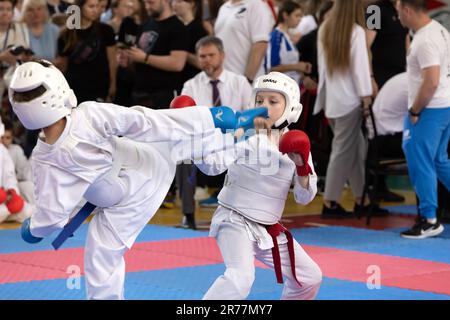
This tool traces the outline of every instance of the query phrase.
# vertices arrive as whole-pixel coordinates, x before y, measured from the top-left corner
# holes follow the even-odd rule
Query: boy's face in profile
[[[269,118],[268,121],[270,126],[273,126],[278,119],[283,115],[286,105],[286,101],[284,95],[280,93],[272,91],[259,91],[256,96],[256,102],[255,100],[256,107],[267,107],[268,109]]]
[[[5,130],[5,132],[3,136],[1,137],[1,141],[6,148],[7,148],[12,144],[13,136],[12,132],[9,130]]]

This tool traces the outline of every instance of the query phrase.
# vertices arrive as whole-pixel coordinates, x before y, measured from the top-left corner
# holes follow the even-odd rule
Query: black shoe
[[[410,229],[401,233],[401,237],[409,239],[423,239],[436,236],[442,233],[444,229],[443,225],[438,222],[434,224],[429,223],[426,218],[420,217],[416,219],[416,224]]]
[[[378,201],[393,202],[403,202],[405,201],[405,197],[401,195],[395,193],[388,190],[384,190],[386,191],[380,191],[378,192],[376,197]]]
[[[364,216],[369,213],[370,208],[372,205],[372,212],[371,216],[374,217],[384,217],[389,215],[389,211],[386,209],[382,208],[377,204],[370,204],[365,206],[359,205],[355,203],[354,208],[354,213],[357,215]]]
[[[331,203],[331,207],[329,208],[324,205],[322,211],[322,219],[341,219],[352,218],[353,216],[352,214],[348,212],[341,206],[337,203],[333,201]]]
[[[183,218],[182,223],[180,226],[180,228],[196,230],[197,229],[196,227],[195,218],[194,214],[185,214],[185,216]]]

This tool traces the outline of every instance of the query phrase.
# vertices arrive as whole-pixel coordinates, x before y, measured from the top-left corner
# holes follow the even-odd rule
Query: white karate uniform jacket
[[[317,192],[317,176],[314,170],[311,154],[309,156],[308,162],[313,171],[309,178],[309,184],[308,189],[303,188],[300,184],[296,175],[296,167],[293,161],[287,156],[279,152],[276,138],[269,139],[266,134],[258,134],[250,137],[247,141],[236,144],[234,149],[213,153],[206,156],[205,163],[197,165],[202,172],[209,175],[218,175],[229,169],[224,184],[218,198],[219,204],[238,213],[249,220],[247,224],[247,230],[251,238],[256,240],[262,249],[267,249],[273,247],[273,241],[262,225],[272,225],[278,222],[281,218],[294,175],[294,197],[297,203],[306,205],[313,200]],[[220,224],[226,217],[221,210],[217,210],[211,224],[210,236],[216,236]]]
[[[127,193],[122,202],[112,207],[103,209],[106,218],[116,234],[125,245],[130,248],[140,231],[156,212],[164,198],[175,174],[175,162],[181,160],[171,154],[178,146],[198,136],[216,134],[210,111],[207,107],[200,107],[171,110],[154,110],[142,107],[125,108],[110,104],[104,104],[93,102],[86,102],[73,109],[71,115],[67,117],[67,124],[60,138],[52,146],[39,139],[32,155],[32,170],[34,178],[37,212],[31,217],[30,232],[37,237],[44,237],[56,230],[63,228],[68,221],[71,214],[83,200],[83,195],[90,185],[100,176],[112,168],[114,154],[114,136],[122,136],[132,140],[128,141],[136,146],[137,156],[127,158],[119,175],[128,185]]]

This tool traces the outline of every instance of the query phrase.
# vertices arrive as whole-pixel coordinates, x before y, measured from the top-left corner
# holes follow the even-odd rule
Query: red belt
[[[279,223],[265,227],[271,236],[273,240],[274,246],[272,249],[272,253],[273,257],[274,267],[278,283],[283,283],[283,279],[281,267],[281,260],[280,256],[278,243],[277,238],[280,234],[280,233],[284,232],[288,241],[287,243],[292,273],[294,278],[300,286],[302,286],[300,282],[296,277],[295,264],[295,255],[294,250],[293,239],[292,235],[289,230]]]

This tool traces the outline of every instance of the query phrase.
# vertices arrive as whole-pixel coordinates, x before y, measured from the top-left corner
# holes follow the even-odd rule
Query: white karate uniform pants
[[[226,270],[224,274],[218,277],[202,299],[208,300],[237,300],[246,299],[249,294],[255,278],[255,272],[254,257],[273,269],[273,264],[272,249],[261,250],[255,241],[250,240],[245,226],[235,222],[225,221],[220,225],[216,239],[224,260],[226,266]],[[287,244],[279,244],[279,247],[284,285],[281,299],[286,300],[299,300],[314,299],[318,292],[322,278],[321,270],[302,248],[294,238],[295,262],[296,275],[302,286],[299,286],[292,275]],[[276,283],[275,272],[273,276],[274,286]]]

